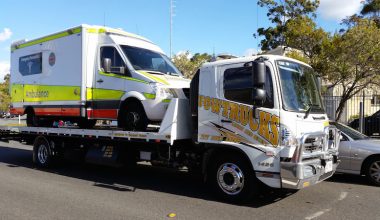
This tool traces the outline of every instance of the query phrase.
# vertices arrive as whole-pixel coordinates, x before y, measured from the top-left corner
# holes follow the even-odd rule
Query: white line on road
[[[341,192],[340,196],[339,196],[338,200],[341,201],[346,198],[348,193],[346,192]]]
[[[331,210],[329,209],[324,209],[324,210],[317,212],[309,216],[305,217],[305,220],[311,220],[316,218],[324,214],[329,211]]]

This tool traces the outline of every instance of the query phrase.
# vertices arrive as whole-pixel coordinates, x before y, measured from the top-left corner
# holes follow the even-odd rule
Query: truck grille
[[[305,141],[304,148],[304,152],[307,153],[319,152],[323,150],[323,142],[322,138],[307,138]]]

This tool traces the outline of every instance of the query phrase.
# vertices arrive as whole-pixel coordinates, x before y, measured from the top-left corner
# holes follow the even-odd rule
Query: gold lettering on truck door
[[[258,128],[258,123],[256,119],[255,118],[255,114],[252,108],[251,110],[250,108],[249,113],[249,124],[250,128],[252,131],[256,131]]]
[[[241,125],[246,126],[248,122],[249,118],[249,107],[244,105],[240,105],[240,121]]]
[[[269,140],[269,128],[270,114],[262,111],[260,111],[259,115],[260,120],[259,129],[259,134],[267,140]]]
[[[271,133],[269,137],[269,140],[272,145],[277,146],[278,144],[279,135],[278,134],[278,128],[277,130],[279,123],[279,117],[275,115],[272,115],[270,125],[271,129]]]
[[[239,104],[234,103],[230,103],[229,105],[230,111],[229,115],[229,119],[236,122],[239,122]]]

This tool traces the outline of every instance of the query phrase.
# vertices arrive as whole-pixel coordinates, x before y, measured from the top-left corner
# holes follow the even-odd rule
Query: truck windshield
[[[146,49],[134,47],[123,45],[121,45],[122,49],[135,70],[142,70],[147,71],[151,73],[158,74],[165,74],[181,76],[183,75],[180,72],[169,59],[163,54],[153,51]]]
[[[289,111],[302,112],[312,112],[325,113],[322,105],[321,99],[317,85],[316,78],[313,69],[309,67],[293,62],[286,61],[277,61],[278,66],[280,75],[284,109]]]

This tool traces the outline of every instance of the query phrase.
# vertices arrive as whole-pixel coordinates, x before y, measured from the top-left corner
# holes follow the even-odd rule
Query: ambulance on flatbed
[[[301,189],[318,183],[333,175],[338,164],[339,131],[329,125],[327,116],[321,101],[316,75],[310,66],[292,59],[275,55],[262,55],[242,58],[237,58],[207,63],[198,70],[190,84],[189,99],[172,97],[159,127],[149,126],[145,132],[96,127],[92,129],[82,129],[75,127],[1,127],[1,137],[5,140],[15,140],[33,143],[33,160],[38,166],[47,167],[63,155],[66,150],[75,149],[83,152],[86,161],[105,164],[116,164],[123,163],[131,165],[141,161],[148,161],[155,165],[201,171],[206,182],[220,197],[233,202],[241,202],[249,200],[258,193],[262,184],[275,188],[292,189]]]
[[[51,126],[55,120],[63,119],[78,123],[81,128],[92,128],[98,119],[117,121],[120,129],[144,131],[150,123],[161,123],[171,98],[187,99],[184,92],[188,93],[190,80],[184,78],[159,47],[146,38],[116,29],[97,26],[82,25],[70,29],[29,41],[24,40],[13,43],[11,47],[11,86],[12,106],[11,113],[16,114],[27,114],[27,122],[29,126]]]

